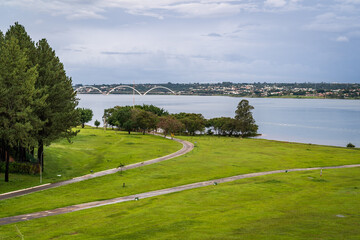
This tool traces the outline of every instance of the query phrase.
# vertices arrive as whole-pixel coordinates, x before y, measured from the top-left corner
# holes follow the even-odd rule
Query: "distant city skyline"
[[[35,42],[42,38],[46,38],[64,64],[68,75],[73,78],[73,84],[89,85],[93,84],[142,83],[207,83],[230,82],[238,83],[267,82],[289,83],[298,82],[321,82],[360,83],[360,0],[231,0],[154,0],[150,1],[128,0],[86,0],[60,0],[56,1],[34,0],[1,0],[0,5],[0,30],[5,33],[14,22],[22,24]]]

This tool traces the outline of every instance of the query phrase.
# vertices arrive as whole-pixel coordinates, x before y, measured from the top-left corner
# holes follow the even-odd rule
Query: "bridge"
[[[107,91],[103,91],[100,89],[96,87],[92,86],[82,86],[75,89],[76,92],[82,89],[86,89],[89,88],[93,89],[100,93],[104,95],[108,95],[115,91],[115,90],[123,88],[129,88],[133,90],[135,92],[141,96],[144,96],[150,92],[156,89],[164,89],[169,91],[173,94],[176,95],[176,93],[172,90],[169,88],[162,86],[158,86],[152,87],[152,88],[148,90],[144,93],[143,94],[135,88],[131,86],[125,85],[121,85],[114,87]]]

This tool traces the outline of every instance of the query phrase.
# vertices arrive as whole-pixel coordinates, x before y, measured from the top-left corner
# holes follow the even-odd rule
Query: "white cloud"
[[[345,36],[340,36],[335,40],[338,42],[347,42],[350,40]]]
[[[349,4],[360,4],[360,0],[337,0],[337,2]]]
[[[68,19],[85,18],[104,18],[104,12],[109,9],[114,8],[119,8],[131,14],[149,16],[162,19],[165,16],[171,16],[177,13],[179,16],[192,17],[196,17],[227,16],[238,13],[242,10],[253,10],[257,8],[257,4],[248,1],[247,3],[237,2],[230,0],[203,0],[198,2],[191,0],[153,0],[149,1],[135,0],[110,0],[106,1],[96,0],[83,1],[77,0],[72,1],[62,0],[55,1],[37,0],[4,0],[0,5],[6,5],[23,7],[48,13],[52,15],[65,15]]]
[[[352,29],[356,29],[360,28],[360,20],[359,16],[345,16],[337,15],[336,13],[332,12],[327,12],[329,13],[324,13],[319,15],[315,17],[314,21],[306,26],[305,27],[306,29],[311,30],[329,32],[341,32],[348,31]]]
[[[265,5],[273,7],[282,7],[286,5],[286,1],[284,0],[266,0],[264,3]]]

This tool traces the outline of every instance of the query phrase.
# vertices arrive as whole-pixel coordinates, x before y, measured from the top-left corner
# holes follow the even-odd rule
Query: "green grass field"
[[[284,173],[248,179],[176,193],[135,201],[106,206],[62,215],[33,220],[4,226],[0,226],[0,239],[21,239],[17,227],[25,239],[222,239],[259,239],[280,240],[284,239],[351,240],[360,239],[360,171],[358,167],[353,169],[341,169],[325,170],[321,178],[318,171]]]
[[[182,148],[180,143],[152,135],[144,135],[137,133],[128,134],[124,132],[109,130],[98,129],[86,127],[85,129],[78,128],[82,131],[73,139],[71,144],[65,139],[56,142],[45,148],[45,153],[43,183],[54,182],[88,174],[92,169],[94,172],[118,167],[121,163],[126,165],[151,159],[170,154]],[[10,182],[6,184],[3,180],[4,174],[0,173],[0,193],[11,191],[37,185],[39,185],[39,176],[33,176],[17,174],[10,174]]]
[[[356,149],[348,149],[344,148],[280,142],[258,139],[245,139],[218,137],[182,137],[195,143],[195,150],[183,156],[156,164],[142,167],[124,172],[85,181],[7,200],[0,201],[0,217],[10,216],[61,207],[86,202],[107,199],[176,186],[201,181],[231,176],[246,173],[302,167],[308,167],[331,166],[360,163],[360,151]],[[126,182],[126,188],[121,186]]]

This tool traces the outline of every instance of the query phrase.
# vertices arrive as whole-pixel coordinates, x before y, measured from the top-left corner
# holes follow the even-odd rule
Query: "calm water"
[[[354,100],[307,99],[274,99],[252,98],[247,100],[254,106],[253,114],[263,138],[277,140],[339,146],[345,146],[350,142],[359,148],[360,144],[360,101]],[[219,117],[223,116],[228,117],[234,117],[237,104],[241,101],[241,98],[226,97],[218,96],[186,96],[164,95],[149,95],[141,96],[137,95],[135,98],[135,104],[152,104],[165,109],[172,113],[184,112],[201,113],[207,118]],[[80,101],[78,106],[92,109],[94,113],[92,124],[96,120],[102,121],[103,110],[118,105],[133,105],[133,100],[132,95],[109,95],[79,94]]]

